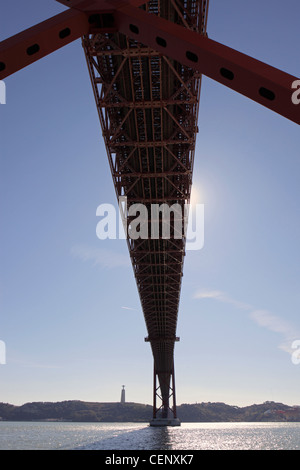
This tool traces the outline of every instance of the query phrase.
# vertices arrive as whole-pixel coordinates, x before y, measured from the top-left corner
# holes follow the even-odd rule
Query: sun
[[[202,200],[203,198],[202,192],[200,190],[199,186],[197,186],[193,183],[192,189],[191,192],[190,204],[192,207],[203,202]]]

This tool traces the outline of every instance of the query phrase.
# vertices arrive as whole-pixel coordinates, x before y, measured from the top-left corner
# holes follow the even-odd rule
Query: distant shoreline
[[[126,403],[88,402],[73,400],[58,402],[33,402],[18,406],[0,402],[0,421],[61,422],[131,422],[138,423],[149,422],[152,417],[152,406],[138,403]],[[219,402],[211,403],[182,404],[177,407],[177,414],[180,422],[279,422],[300,422],[300,406],[291,406],[270,401],[243,407],[234,406]]]

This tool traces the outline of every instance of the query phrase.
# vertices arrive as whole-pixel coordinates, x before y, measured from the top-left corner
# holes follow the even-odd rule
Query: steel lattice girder
[[[117,33],[86,35],[83,42],[88,64],[117,196],[127,196],[128,209],[136,202],[144,203],[150,209],[151,204],[164,202],[170,205],[177,203],[182,208],[190,199],[201,80],[200,74],[191,68],[158,53],[124,35]],[[148,333],[147,341],[151,344],[155,365],[164,401],[168,402],[171,373],[173,369],[177,322],[185,247],[185,238],[174,239],[174,219],[171,223],[171,239],[164,239],[160,234],[158,239],[128,239],[128,245]],[[205,32],[206,2],[195,0],[184,3],[190,14],[178,10],[177,4],[171,1],[149,1],[147,9],[156,15],[162,15],[169,20],[179,22],[181,17],[185,23]]]

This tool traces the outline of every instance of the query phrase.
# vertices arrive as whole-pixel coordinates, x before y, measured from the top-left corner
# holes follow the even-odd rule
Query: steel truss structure
[[[170,409],[176,419],[174,363],[174,345],[178,339],[176,332],[186,242],[185,233],[185,206],[190,200],[202,73],[300,125],[300,112],[291,99],[293,91],[300,83],[297,78],[210,39],[206,32],[209,0],[84,0],[57,0],[70,9],[0,43],[0,80],[48,54],[81,37],[90,75],[117,198],[122,204],[128,247],[149,336],[145,340],[150,343],[154,360],[153,403],[153,416],[155,421],[160,409],[165,419]],[[165,207],[166,212],[155,211],[156,232],[152,234],[153,218],[147,218],[146,227],[147,237],[130,237],[132,225],[136,221],[133,210],[139,211],[136,204],[142,204],[147,213],[152,215],[152,205]],[[162,402],[157,407],[157,396]],[[169,231],[167,235],[163,232],[166,227]]]
[[[178,208],[178,213],[170,213],[169,223],[170,237],[163,238],[163,218],[158,222],[159,232],[155,238],[151,237],[151,221],[149,216],[148,237],[144,239],[128,239],[128,246],[148,333],[146,340],[150,342],[154,360],[154,369],[159,381],[163,416],[167,417],[169,408],[176,417],[176,405],[173,394],[173,405],[171,409],[169,404],[174,358],[174,344],[177,339],[176,329],[185,251],[184,207],[190,200],[201,81],[201,75],[191,68],[152,49],[121,33],[87,34],[83,39],[83,45],[87,60],[113,179],[118,199],[126,198],[127,235],[131,226],[130,208],[133,204],[143,203],[150,217],[154,204]],[[207,0],[186,0],[180,5],[173,0],[151,0],[145,7],[146,11],[198,32],[206,34]],[[175,218],[180,218],[181,234],[176,233]],[[154,419],[157,408],[154,400]]]

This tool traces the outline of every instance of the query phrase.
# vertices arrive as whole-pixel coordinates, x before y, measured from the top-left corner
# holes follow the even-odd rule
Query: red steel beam
[[[99,14],[112,13],[118,7],[129,4],[135,7],[145,3],[141,0],[112,0],[108,1],[102,0],[56,0],[71,8],[5,40],[0,43],[0,80],[5,78],[66,45],[82,37],[90,32],[109,32],[115,30],[115,28],[96,24],[98,19],[94,14]]]
[[[214,41],[196,32],[175,24],[163,18],[148,13],[137,7],[146,2],[139,0],[59,0],[59,2],[72,8],[0,43],[0,80],[63,46],[95,30],[95,24],[91,24],[91,16],[108,12],[113,16],[114,24],[112,28],[156,50],[164,55],[172,58],[188,66],[234,90],[300,125],[300,109],[292,102],[292,96],[294,92],[293,83],[297,81],[297,77],[293,76],[244,54]]]
[[[90,12],[91,11],[110,11],[113,9],[117,9],[126,5],[130,5],[136,7],[138,7],[148,2],[148,0],[56,0],[57,2],[62,4],[70,8],[79,9],[77,10]]]
[[[0,79],[3,79],[64,46],[88,33],[90,28],[88,17],[85,13],[75,10],[67,10],[20,33],[0,43]]]
[[[300,125],[300,109],[292,101],[292,95],[294,91],[291,86],[298,78],[273,67],[197,33],[159,17],[146,13],[140,9],[129,6],[125,6],[115,13],[116,26],[118,31],[188,66],[257,102]]]

